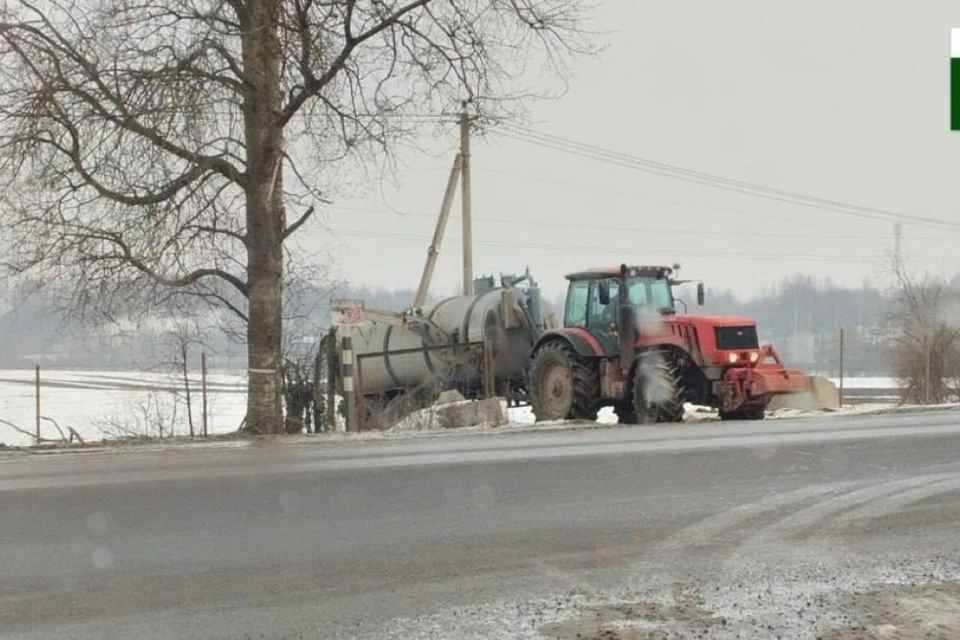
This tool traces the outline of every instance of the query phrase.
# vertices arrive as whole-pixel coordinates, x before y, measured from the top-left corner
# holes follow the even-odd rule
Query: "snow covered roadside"
[[[917,413],[955,409],[960,409],[960,403],[949,403],[929,405],[922,405],[887,403],[864,403],[853,405],[846,405],[839,409],[831,410],[806,410],[782,409],[767,414],[767,419],[788,419],[797,418],[820,417],[828,415],[845,416],[874,415],[905,413]]]
[[[523,407],[513,407],[508,409],[509,420],[511,425],[532,425],[537,424],[531,406],[525,406]],[[595,424],[602,425],[616,425],[618,421],[612,407],[605,407],[600,410]],[[558,421],[556,422],[538,423],[542,425],[562,425],[570,421]]]
[[[604,429],[616,425],[616,417],[610,408],[601,410],[598,422],[572,421],[568,420],[536,423],[530,407],[506,408],[509,422],[499,425],[484,423],[476,426],[448,429],[437,426],[422,428],[425,424],[432,424],[423,418],[409,417],[398,428],[382,431],[369,431],[352,433],[334,432],[285,436],[274,438],[243,435],[221,435],[209,440],[192,440],[183,436],[166,440],[107,440],[82,447],[49,446],[35,447],[25,445],[21,448],[10,447],[6,449],[8,453],[52,454],[76,452],[90,452],[153,451],[175,449],[236,448],[251,446],[265,439],[282,446],[319,445],[344,445],[367,442],[405,440],[420,438],[458,437],[466,435],[495,435],[507,433]],[[0,456],[5,449],[0,448]]]
[[[138,449],[161,447],[245,446],[256,439],[232,437],[242,417],[245,398],[244,378],[238,374],[221,373],[209,377],[213,438],[207,442],[187,439],[185,410],[179,376],[132,372],[88,371],[50,371],[43,372],[42,413],[55,418],[62,425],[77,428],[92,448],[114,450],[136,443]],[[504,407],[506,421],[503,425],[490,422],[453,429],[442,428],[429,408],[411,415],[390,430],[355,433],[327,433],[278,438],[277,443],[345,443],[425,437],[455,437],[460,435],[513,433],[534,431],[599,429],[618,424],[612,408],[601,409],[597,422],[565,421],[537,423],[530,407]],[[128,441],[105,438],[104,425],[126,423],[135,427],[149,401],[172,400],[176,389],[179,396],[179,425],[172,440],[147,439]],[[0,370],[0,416],[30,430],[33,423],[34,403],[31,370]],[[807,410],[783,409],[767,413],[767,420],[785,420],[835,416],[839,417],[951,409],[960,408],[957,404],[929,406],[901,406],[891,403],[870,403],[846,406],[838,410]],[[684,424],[720,422],[716,410],[687,404]],[[9,447],[24,447],[33,444],[30,439],[0,425],[0,442]],[[199,429],[199,381],[191,380],[194,387],[193,412],[195,428]],[[53,426],[43,424],[45,436],[52,437]],[[32,451],[48,451],[57,447],[48,447]]]
[[[903,413],[915,413],[956,409],[960,409],[960,403],[951,403],[932,405],[902,405],[894,403],[864,403],[852,405],[846,405],[838,409],[780,409],[767,412],[765,420],[779,420],[813,418],[834,416],[838,417],[876,415]],[[698,422],[721,421],[717,411],[708,407],[704,407],[687,404],[684,423]]]
[[[616,417],[610,409],[602,410],[597,422],[569,421],[534,422],[530,407],[508,408],[509,422],[499,425],[487,424],[451,429],[437,427],[352,433],[340,432],[286,436],[278,438],[261,438],[250,436],[220,436],[210,440],[193,440],[182,437],[165,440],[106,441],[82,447],[47,446],[39,448],[7,449],[9,453],[51,454],[74,452],[92,452],[151,451],[176,449],[244,448],[265,440],[279,446],[329,445],[333,446],[382,441],[400,441],[421,438],[439,438],[483,435],[492,437],[503,434],[606,429],[617,426]],[[843,410],[819,411],[781,410],[767,415],[767,420],[797,420],[833,416],[838,418],[873,415],[951,410],[960,410],[960,404],[952,404],[925,406],[899,406],[888,404],[845,406]],[[683,424],[690,426],[721,422],[716,412],[710,408],[687,405]]]
[[[833,416],[852,416],[903,413],[912,413],[953,409],[960,409],[960,403],[951,403],[932,405],[902,405],[895,403],[862,403],[864,404],[846,405],[839,409],[819,410],[781,409],[767,412],[765,420],[800,419]],[[694,423],[720,421],[718,411],[708,407],[686,403],[683,423]],[[509,409],[510,423],[508,427],[537,424],[531,408],[528,406]],[[610,406],[600,410],[596,424],[600,426],[617,425],[617,418]],[[565,424],[574,424],[581,427],[584,423],[564,421],[538,424],[557,426]]]
[[[833,410],[814,410],[782,409],[766,413],[766,420],[779,420],[813,418],[833,416],[839,417],[923,412],[956,409],[960,410],[960,403],[952,403],[932,405],[900,405],[893,403],[864,403],[866,404],[849,405]],[[601,409],[596,423],[588,423],[569,421],[562,421],[547,423],[536,423],[530,407],[509,408],[510,424],[504,426],[512,428],[524,425],[533,425],[556,428],[568,425],[572,428],[583,428],[586,424],[601,427],[617,424],[617,419],[611,407]],[[684,424],[692,424],[704,422],[720,422],[719,413],[714,409],[687,403],[685,407]]]

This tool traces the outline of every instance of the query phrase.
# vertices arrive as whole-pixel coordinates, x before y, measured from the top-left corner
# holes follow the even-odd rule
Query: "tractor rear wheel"
[[[599,377],[594,367],[588,362],[582,359],[567,345],[561,342],[549,342],[537,350],[532,360],[528,387],[530,402],[537,421],[544,421],[568,419],[596,420],[600,390]]]
[[[679,396],[677,380],[670,362],[660,353],[655,351],[641,354],[635,368],[632,393],[633,409],[636,421],[641,424],[651,424],[661,422],[682,422],[684,408]]]

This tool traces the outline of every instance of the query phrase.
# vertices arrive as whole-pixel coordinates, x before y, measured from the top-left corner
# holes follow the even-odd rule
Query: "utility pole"
[[[427,258],[415,298],[413,307],[421,307],[425,303],[438,255],[440,246],[442,242],[451,206],[462,168],[462,157],[458,154],[455,158],[448,180],[432,242],[427,253]]]
[[[461,184],[463,259],[463,294],[467,296],[473,295],[472,224],[471,182],[470,159],[470,117],[467,112],[467,103],[464,101],[460,121],[460,130]]]

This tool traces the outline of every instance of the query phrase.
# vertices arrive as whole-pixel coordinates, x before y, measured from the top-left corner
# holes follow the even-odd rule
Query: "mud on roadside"
[[[672,636],[681,629],[687,632],[689,637],[705,638],[713,625],[726,626],[726,619],[707,610],[703,599],[697,589],[684,586],[678,583],[672,590],[672,602],[657,602],[638,600],[581,607],[578,616],[565,621],[542,626],[539,630],[542,637],[559,640],[653,640]]]
[[[852,594],[846,598],[844,603],[854,620],[848,627],[834,629],[821,635],[822,640],[862,640],[885,639],[908,640],[922,639],[949,640],[960,638],[960,583],[938,583],[937,584],[902,586],[892,585],[869,592]]]
[[[744,620],[732,620],[709,610],[695,587],[675,585],[670,603],[627,599],[614,603],[580,605],[576,616],[563,621],[544,625],[538,628],[542,638],[556,640],[664,640],[668,638],[809,638],[819,640],[951,640],[960,638],[960,583],[946,582],[919,585],[887,585],[868,591],[845,595],[831,607],[844,622],[838,625],[836,614],[828,619],[819,618],[816,605],[810,609],[807,624],[794,626],[785,636],[783,627],[759,625],[754,621],[745,627]]]

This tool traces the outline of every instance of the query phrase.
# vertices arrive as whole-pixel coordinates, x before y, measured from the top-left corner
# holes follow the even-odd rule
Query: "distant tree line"
[[[789,365],[830,375],[839,373],[839,329],[845,329],[845,367],[847,375],[909,376],[910,344],[917,353],[932,344],[935,355],[932,367],[950,379],[952,353],[960,342],[952,328],[960,326],[960,274],[952,278],[910,277],[903,269],[888,288],[880,288],[867,283],[859,287],[843,286],[807,275],[794,275],[746,300],[726,290],[708,289],[705,307],[697,308],[688,292],[680,290],[680,298],[688,297],[689,312],[743,315],[757,320],[762,341],[772,342]],[[47,366],[105,368],[145,368],[169,354],[171,332],[175,324],[182,332],[183,309],[172,305],[165,313],[148,317],[77,318],[62,314],[57,285],[48,285],[41,289],[28,281],[0,286],[0,333],[5,347],[0,350],[0,367],[26,367],[38,362]],[[411,305],[415,291],[374,288],[326,281],[322,283],[299,282],[293,289],[287,323],[289,330],[284,349],[291,362],[308,362],[329,323],[329,302],[336,298],[363,300],[368,307],[399,311]],[[203,314],[188,318],[220,368],[244,368],[244,344],[229,332],[229,318],[217,317],[205,310]],[[557,295],[553,305],[562,305],[562,295]],[[925,398],[925,387],[916,392]],[[944,394],[934,389],[934,398]]]
[[[708,291],[705,313],[736,314],[751,317],[757,321],[761,340],[772,343],[781,355],[791,366],[832,375],[839,373],[839,329],[844,329],[844,362],[848,375],[894,375],[889,347],[895,333],[893,292],[864,283],[860,288],[835,285],[830,279],[818,279],[811,276],[798,274],[789,277],[749,300],[741,300],[728,291]]]
[[[45,367],[74,368],[153,369],[171,359],[171,352],[184,332],[188,330],[219,369],[243,369],[246,365],[246,353],[242,333],[228,314],[218,314],[205,307],[192,310],[176,301],[151,309],[149,314],[106,315],[102,314],[79,315],[65,299],[73,293],[53,283],[39,283],[26,278],[0,281],[0,368],[32,367],[35,363]],[[321,278],[320,283],[298,282],[289,287],[285,323],[287,327],[284,348],[288,359],[299,360],[311,357],[322,334],[329,325],[329,302],[335,298],[362,299],[369,306],[387,310],[402,310],[411,304],[415,291],[355,287]]]

